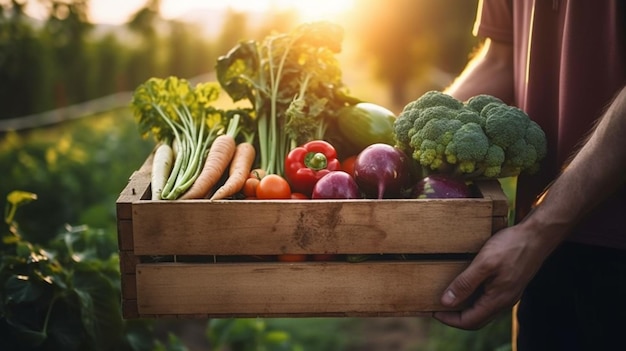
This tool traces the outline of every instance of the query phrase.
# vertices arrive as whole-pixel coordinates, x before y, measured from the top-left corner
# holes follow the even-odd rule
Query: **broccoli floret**
[[[492,109],[499,107],[505,106],[508,107],[508,105],[500,104],[502,103],[493,102],[492,103],[488,103],[487,105],[483,107],[480,113],[481,116],[485,119],[487,119],[490,114]]]
[[[537,154],[534,147],[530,146],[523,138],[519,139],[508,148],[505,151],[506,158],[505,162],[509,165],[519,168],[521,170],[532,166],[536,162],[537,158]]]
[[[418,149],[417,147],[412,155],[412,157],[416,160],[422,165],[431,169],[436,170],[442,165],[444,161],[443,156],[445,148],[442,144],[438,144],[435,140],[424,140]]]
[[[408,104],[405,108],[416,109],[423,109],[431,107],[439,106],[443,106],[452,109],[460,109],[463,107],[463,103],[450,95],[446,94],[442,92],[433,90],[425,93],[416,100]]]
[[[539,125],[535,122],[531,120],[529,125],[526,131],[524,138],[527,143],[534,148],[537,154],[537,159],[540,160],[544,158],[547,154],[547,141],[545,133]]]
[[[410,131],[413,127],[415,121],[419,116],[421,110],[415,109],[406,109],[398,115],[394,122],[394,135],[396,147],[408,153],[412,149],[410,145],[410,140],[413,133],[414,135],[414,129],[410,134]]]
[[[487,94],[481,94],[472,97],[465,102],[465,106],[474,111],[480,114],[485,106],[491,103],[495,103],[497,104],[504,105],[504,102],[498,98]]]
[[[413,131],[409,131],[409,133],[415,133],[415,132],[423,129],[430,120],[451,119],[455,119],[458,113],[458,110],[451,109],[447,107],[443,106],[436,106],[419,110],[421,111],[419,117],[415,121],[413,127]]]
[[[447,146],[445,151],[447,163],[458,164],[458,170],[462,173],[471,173],[475,171],[476,163],[483,160],[489,147],[489,141],[480,125],[476,123],[471,122],[461,126],[455,133],[451,141]]]
[[[415,159],[419,159],[422,166],[426,166],[432,169],[436,169],[440,166],[444,159],[446,146],[451,142],[456,131],[464,125],[459,120],[446,118],[433,118],[426,123],[424,127],[420,129],[412,136],[410,144],[414,149],[414,153]],[[424,153],[428,154],[428,157],[423,157]]]
[[[527,114],[520,109],[512,106],[504,105],[499,105],[490,108],[489,112],[486,114],[485,131],[491,142],[501,147],[506,151],[507,148],[519,140],[524,138],[530,119]],[[487,107],[491,106],[490,103]]]
[[[460,120],[463,124],[471,123],[475,123],[482,127],[484,127],[485,123],[485,118],[480,115],[480,114],[473,110],[468,108],[464,108],[460,110],[459,110],[457,114],[456,119]]]
[[[453,97],[442,92],[433,90],[425,93],[417,99],[408,103],[397,117],[394,123],[394,130],[395,146],[409,154],[414,153],[414,147],[410,145],[410,141],[414,134],[423,127],[430,119],[437,118],[454,118],[454,114],[449,110],[457,110],[463,108],[463,103]],[[419,119],[419,123],[415,121]]]
[[[491,144],[488,149],[484,159],[481,165],[483,169],[483,176],[493,178],[498,177],[501,171],[501,167],[505,160],[505,152],[499,145]]]

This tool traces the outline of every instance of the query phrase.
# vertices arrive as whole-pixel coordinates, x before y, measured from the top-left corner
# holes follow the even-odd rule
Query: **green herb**
[[[262,42],[252,41],[241,42],[226,55],[218,59],[216,69],[218,80],[223,88],[235,102],[247,99],[252,105],[256,115],[260,166],[269,174],[284,174],[284,158],[291,148],[310,140],[323,138],[326,117],[333,114],[341,107],[356,100],[345,93],[341,77],[340,65],[335,56],[340,51],[343,38],[343,28],[328,22],[316,22],[301,25],[289,33],[281,33],[268,36]]]
[[[171,173],[161,193],[163,199],[175,199],[182,195],[195,181],[202,169],[209,147],[218,135],[224,131],[227,122],[224,112],[216,108],[211,104],[219,97],[220,87],[218,83],[214,82],[200,83],[193,88],[187,80],[174,77],[169,77],[165,79],[151,78],[135,89],[132,104],[141,135],[145,137],[151,134],[159,141],[173,145],[176,155]]]

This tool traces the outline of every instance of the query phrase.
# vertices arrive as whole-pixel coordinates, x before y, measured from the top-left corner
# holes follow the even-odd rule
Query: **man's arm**
[[[442,296],[442,305],[455,307],[466,301],[481,286],[482,292],[470,306],[459,312],[436,312],[433,317],[448,325],[465,329],[474,329],[482,327],[504,309],[512,307],[520,297],[523,290],[547,257],[567,236],[578,220],[626,181],[626,151],[623,146],[623,142],[626,137],[626,87],[624,87],[607,110],[587,141],[568,166],[548,189],[535,209],[519,224],[502,230],[489,239],[467,269],[454,280]]]
[[[486,39],[476,56],[471,60],[463,71],[455,80],[444,92],[453,96],[459,100],[464,101],[475,95],[484,94],[495,96],[510,104],[513,102],[513,48],[512,44]]]

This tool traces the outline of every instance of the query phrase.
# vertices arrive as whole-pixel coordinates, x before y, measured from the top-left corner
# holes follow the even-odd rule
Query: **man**
[[[478,94],[490,94],[522,109],[545,130],[548,141],[548,153],[539,175],[519,177],[516,209],[519,215],[517,224],[496,234],[486,243],[470,266],[453,281],[442,297],[442,304],[450,306],[469,303],[468,307],[459,312],[437,312],[434,317],[446,324],[465,329],[481,328],[502,311],[512,306],[521,298],[516,316],[519,327],[518,350],[603,350],[621,340],[626,327],[626,224],[626,64],[626,2],[618,0],[528,0],[481,0],[474,33],[487,39],[482,50],[446,92],[462,100]],[[531,212],[531,205],[539,194],[543,194]]]

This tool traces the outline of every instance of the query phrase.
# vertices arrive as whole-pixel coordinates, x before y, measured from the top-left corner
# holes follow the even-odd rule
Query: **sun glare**
[[[211,2],[203,0],[163,0],[161,10],[164,16],[169,17],[175,17],[193,9],[208,8],[231,8],[238,11],[243,11],[262,12],[267,11],[292,9],[296,10],[303,20],[326,19],[331,19],[340,14],[344,13],[354,6],[354,0],[224,0],[217,2]]]
[[[278,10],[295,10],[303,21],[326,19],[331,20],[347,12],[355,6],[355,0],[222,0],[218,1],[212,0],[161,0],[161,14],[166,18],[171,19],[179,17],[197,10],[208,9],[222,9],[231,8],[238,11],[263,12]],[[146,0],[91,0],[89,4],[90,8],[90,19],[95,23],[122,24],[127,21],[132,14],[145,5]],[[27,0],[27,12],[34,17],[43,18],[45,13],[38,2],[33,0]]]

